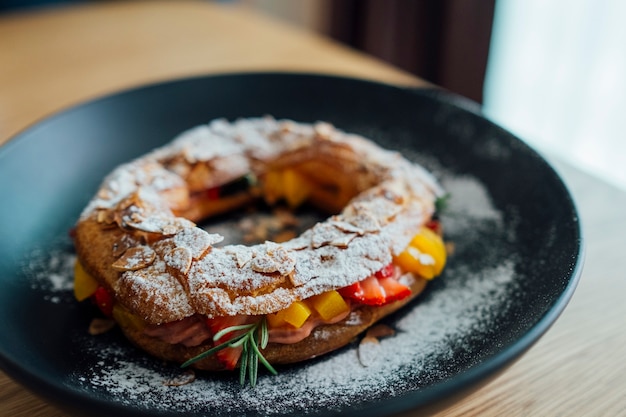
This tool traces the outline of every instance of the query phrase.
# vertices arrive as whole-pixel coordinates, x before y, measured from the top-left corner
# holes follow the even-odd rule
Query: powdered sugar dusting
[[[43,249],[39,248],[33,251],[29,257],[27,263],[22,267],[26,276],[30,277],[29,284],[32,289],[46,292],[44,298],[48,301],[55,303],[73,301],[73,274],[76,257],[72,250],[68,248],[68,244],[67,240],[55,242],[54,249]]]
[[[485,345],[485,340],[502,329],[509,308],[519,288],[516,271],[519,261],[509,246],[516,236],[506,226],[502,214],[492,203],[487,188],[475,178],[442,171],[442,183],[451,196],[449,207],[443,218],[446,235],[456,248],[442,276],[433,281],[416,302],[384,321],[397,330],[394,336],[381,339],[374,355],[364,355],[360,361],[356,344],[315,360],[279,369],[279,376],[272,376],[262,371],[257,388],[241,387],[236,374],[199,374],[193,383],[176,387],[168,386],[164,383],[182,373],[181,369],[152,358],[133,347],[117,332],[91,337],[81,327],[69,336],[73,345],[79,346],[85,366],[78,367],[70,377],[86,394],[106,398],[131,410],[169,412],[222,416],[238,414],[265,415],[305,414],[323,411],[339,411],[351,406],[361,406],[364,399],[375,401],[389,399],[435,384],[463,371],[460,367],[481,361],[491,347]],[[35,252],[25,270],[31,278],[31,288],[43,291],[47,302],[76,304],[71,295],[72,269],[75,257],[70,250]],[[245,263],[246,256],[234,257],[232,262]],[[193,240],[188,244],[200,252],[202,245],[196,247]]]
[[[358,346],[353,345],[317,360],[279,369],[279,376],[271,376],[263,372],[257,388],[240,387],[235,374],[199,374],[193,383],[176,387],[167,386],[163,383],[182,371],[141,355],[121,339],[111,343],[92,338],[80,342],[88,346],[87,353],[97,358],[98,365],[86,375],[82,373],[75,375],[85,390],[105,393],[128,408],[217,415],[249,414],[272,415],[296,414],[301,415],[321,410],[338,411],[352,405],[358,406],[365,397],[373,401],[395,397],[444,380],[459,371],[456,363],[467,363],[467,355],[478,361],[483,340],[498,329],[500,320],[504,317],[517,289],[515,267],[517,259],[504,248],[511,232],[505,231],[501,213],[493,207],[484,186],[471,177],[457,177],[447,174],[443,180],[452,195],[450,209],[443,219],[447,234],[457,247],[442,277],[435,280],[427,290],[416,302],[386,321],[398,331],[393,337],[381,339],[374,355],[364,355],[359,361]],[[477,245],[482,249],[477,256],[474,249]],[[466,188],[475,191],[464,195]],[[464,197],[456,201],[456,195]],[[364,367],[363,358],[368,358]]]
[[[98,246],[103,240],[101,235],[94,236],[86,231],[93,222],[117,226],[126,233],[160,235],[158,239],[148,244],[171,269],[172,278],[179,279],[194,312],[210,317],[272,313],[298,300],[360,281],[390,263],[393,256],[402,251],[419,228],[434,213],[434,201],[443,192],[437,181],[423,168],[361,136],[346,133],[323,121],[310,125],[267,117],[240,119],[232,123],[221,119],[183,132],[170,143],[118,168],[105,179],[98,192],[82,213],[76,229],[76,246],[81,249],[95,242],[95,251],[108,250]],[[298,249],[286,245],[272,254],[267,245],[254,248],[250,262],[242,263],[248,257],[240,247],[208,249],[223,238],[215,234],[209,235],[185,218],[200,219],[208,213],[195,209],[206,203],[195,191],[203,194],[232,180],[232,158],[245,160],[245,170],[236,175],[265,176],[263,186],[248,191],[250,196],[261,195],[270,203],[273,197],[271,173],[277,174],[284,184],[277,189],[287,189],[286,172],[304,170],[302,184],[315,183],[317,188],[337,188],[332,197],[310,197],[314,199],[334,199],[347,204],[334,220],[354,226],[358,230],[356,234],[334,225],[318,224],[309,235],[312,244],[302,247],[303,238],[297,239]],[[170,311],[172,316],[160,315],[159,322],[152,313],[143,317],[153,324],[177,320],[186,313],[172,310],[169,294],[154,294],[158,289],[145,273],[135,275],[127,273],[120,282],[109,282],[110,287],[132,294],[133,305],[151,302],[162,302],[149,308],[155,311]],[[148,270],[154,259],[152,255],[143,257],[123,256],[111,268],[120,271]],[[102,273],[106,267],[89,265],[91,257],[85,256],[86,267]],[[327,178],[317,178],[310,170],[320,171],[325,168],[330,171]],[[279,274],[268,288],[266,274]],[[264,149],[265,159],[257,157],[259,147]],[[342,177],[351,180],[333,182]]]

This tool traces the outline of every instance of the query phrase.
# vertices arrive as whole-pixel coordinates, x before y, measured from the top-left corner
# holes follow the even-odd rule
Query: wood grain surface
[[[53,113],[96,97],[152,82],[195,75],[236,71],[263,70],[307,71],[347,75],[405,85],[426,85],[424,81],[323,38],[238,7],[191,1],[110,2],[0,15],[0,145],[24,128]],[[577,201],[586,239],[586,262],[582,279],[569,306],[548,333],[517,362],[497,378],[474,393],[433,413],[439,416],[626,416],[626,332],[624,328],[626,313],[626,258],[622,253],[626,245],[626,193],[549,156],[561,173]],[[65,416],[62,411],[41,400],[0,372],[0,416]]]

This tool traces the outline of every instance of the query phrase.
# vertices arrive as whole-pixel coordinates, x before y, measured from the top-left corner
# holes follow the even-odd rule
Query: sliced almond
[[[222,241],[224,237],[218,234],[211,234],[197,227],[190,228],[186,228],[178,232],[173,239],[176,246],[187,248],[191,253],[192,259],[199,259],[208,251],[211,246]]]
[[[156,255],[154,251],[149,246],[135,246],[125,251],[122,256],[113,263],[112,266],[115,270],[122,271],[134,271],[148,267],[153,263]]]
[[[265,273],[272,273],[278,271],[278,266],[274,260],[269,256],[265,254],[261,254],[254,257],[251,261],[251,269],[256,272]]]
[[[103,334],[111,330],[115,327],[116,323],[114,320],[110,319],[94,318],[90,323],[88,330],[88,333],[93,336]]]
[[[251,261],[254,255],[252,251],[247,247],[243,245],[231,245],[226,248],[225,251],[230,254],[234,256],[237,267],[241,269]]]
[[[395,335],[396,331],[388,325],[382,324],[377,324],[370,328],[366,333],[366,338],[371,337],[369,338],[374,338],[378,339]]]
[[[183,386],[191,383],[195,381],[196,375],[193,369],[188,369],[180,374],[173,377],[164,381],[163,385],[170,387],[174,387]]]
[[[115,214],[112,210],[100,209],[102,210],[98,210],[96,219],[98,223],[102,223],[109,224],[113,223],[115,220]]]
[[[363,229],[345,221],[331,221],[330,224],[331,224],[335,227],[343,232],[351,233],[355,233],[359,235],[362,235],[366,232]]]
[[[312,234],[311,241],[312,247],[317,249],[328,244],[338,237],[342,236],[342,232],[330,224],[326,223],[318,223],[312,230]]]
[[[351,224],[359,228],[368,233],[372,233],[380,231],[381,227],[380,223],[376,217],[371,213],[367,211],[362,211],[350,218],[348,220]]]
[[[112,194],[111,191],[105,188],[103,188],[99,190],[97,194],[98,198],[105,200],[108,200],[112,198]]]
[[[329,244],[336,247],[343,248],[347,248],[352,240],[357,237],[357,233],[354,233],[350,234],[344,234],[332,240]]]
[[[266,242],[265,244],[267,248],[267,255],[274,261],[277,266],[277,270],[281,275],[285,275],[289,274],[294,270],[296,262],[294,258],[290,254],[284,247],[278,244],[271,242]]]
[[[166,254],[163,258],[167,266],[179,272],[184,275],[188,273],[192,263],[192,255],[188,248],[178,247],[172,250]]]
[[[235,253],[236,259],[236,261],[239,268],[243,268],[246,265],[252,260],[252,252],[248,251],[239,251]]]
[[[383,324],[377,324],[369,329],[364,337],[359,344],[358,349],[358,359],[362,366],[367,367],[380,357],[382,347],[379,340],[381,338],[395,335],[395,330],[388,326]]]
[[[359,344],[357,352],[358,359],[360,363],[364,367],[368,367],[378,359],[381,355],[382,351],[381,350],[382,348],[377,338],[371,337],[364,337]]]
[[[112,251],[112,255],[117,258],[121,256],[130,248],[138,245],[138,242],[134,239],[128,234],[125,234],[113,244]]]

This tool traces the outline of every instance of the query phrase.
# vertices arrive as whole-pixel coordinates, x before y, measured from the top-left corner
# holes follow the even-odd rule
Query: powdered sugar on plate
[[[399,396],[445,380],[462,371],[461,367],[481,361],[481,355],[492,347],[483,346],[489,335],[500,330],[512,299],[518,290],[515,268],[518,261],[508,245],[513,236],[504,223],[501,212],[493,206],[485,186],[473,177],[442,172],[442,183],[451,196],[448,208],[443,217],[446,236],[456,247],[443,276],[434,280],[415,302],[384,321],[396,330],[395,336],[381,339],[379,344],[361,348],[375,351],[363,352],[360,360],[358,343],[309,362],[280,368],[278,377],[262,372],[256,388],[240,387],[237,373],[213,374],[198,373],[195,382],[180,386],[171,386],[165,383],[183,374],[183,369],[156,360],[135,349],[116,331],[104,335],[89,336],[85,329],[76,329],[71,342],[79,346],[88,365],[77,368],[70,377],[88,394],[107,398],[132,410],[152,411],[229,416],[235,414],[267,415],[302,414],[338,411],[351,406],[362,407],[364,399],[374,402]],[[32,277],[32,287],[44,291],[46,301],[75,303],[71,295],[72,267],[75,257],[68,249],[57,252],[39,253],[27,267]]]
[[[30,277],[29,284],[32,289],[44,291],[44,300],[54,303],[73,302],[73,281],[74,267],[76,256],[71,248],[72,247],[69,238],[64,238],[58,240],[51,245],[51,249],[37,248],[31,253],[23,267],[24,272],[26,276]]]

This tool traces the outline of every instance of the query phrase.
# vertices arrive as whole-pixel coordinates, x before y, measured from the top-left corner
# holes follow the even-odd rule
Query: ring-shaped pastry
[[[426,226],[433,223],[436,201],[444,192],[431,173],[396,152],[385,150],[364,137],[343,132],[326,123],[306,124],[266,117],[229,122],[222,119],[185,131],[170,143],[112,171],[80,216],[74,232],[77,257],[75,292],[78,299],[92,298],[105,314],[113,317],[131,341],[156,357],[182,363],[217,345],[214,335],[228,326],[251,323],[262,317],[270,335],[261,348],[266,359],[273,364],[297,362],[334,350],[344,345],[381,318],[406,304],[421,292],[427,280],[440,273],[446,258],[441,237]],[[219,246],[223,237],[195,225],[202,219],[251,204],[259,198],[272,205],[282,200],[294,208],[307,201],[332,215],[297,237],[282,243],[268,241],[251,247],[239,244]],[[195,361],[192,366],[207,370],[231,369],[241,364],[233,347]]]

